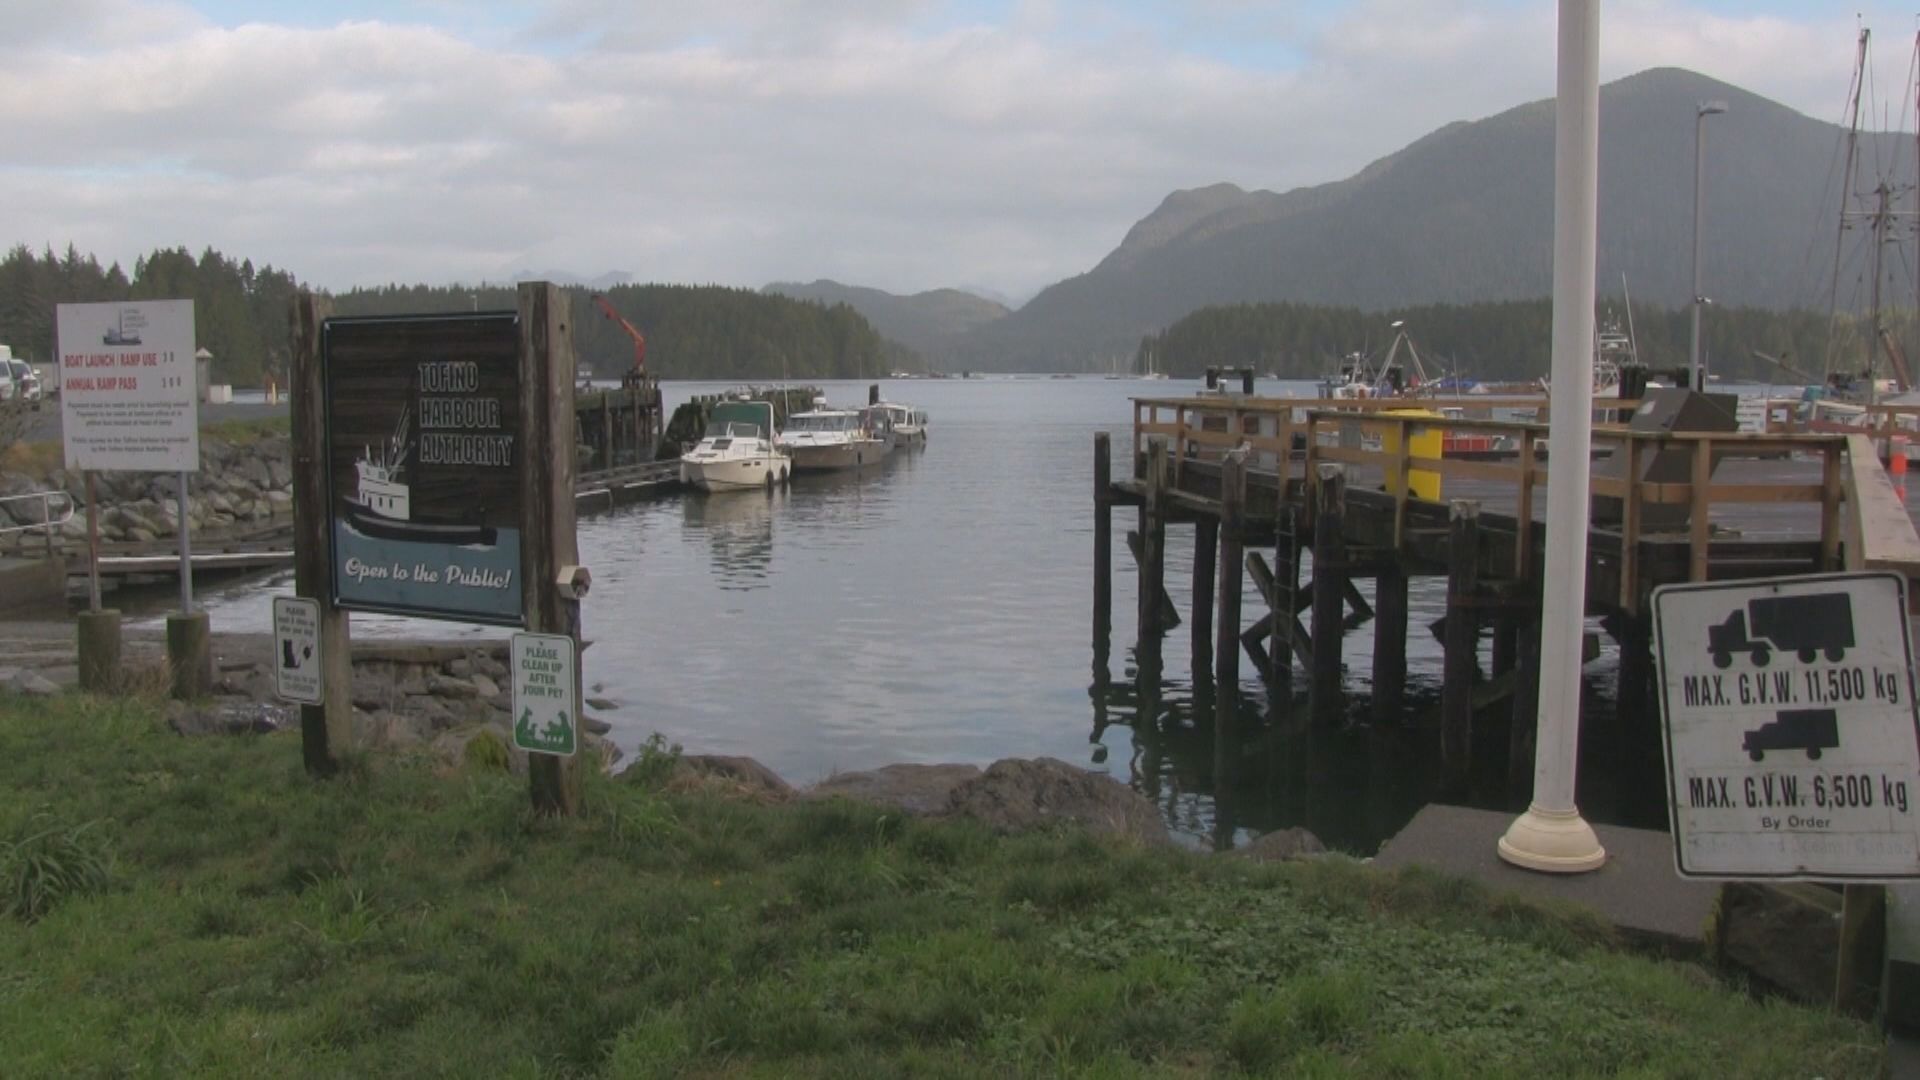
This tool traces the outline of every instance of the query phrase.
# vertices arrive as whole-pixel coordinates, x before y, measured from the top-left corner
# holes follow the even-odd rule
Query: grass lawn
[[[929,823],[841,803],[764,806],[624,780],[595,780],[584,816],[563,821],[530,815],[523,782],[478,766],[449,777],[418,761],[361,761],[340,781],[309,783],[300,771],[297,735],[184,740],[164,731],[153,703],[72,696],[45,703],[0,698],[0,1074],[48,1075],[745,1076],[1285,1075],[1292,1076],[1873,1076],[1879,1043],[1867,1027],[1813,1010],[1756,1001],[1694,968],[1620,953],[1598,924],[1425,873],[1379,874],[1343,859],[1264,867],[1232,859],[1114,847],[1072,832],[999,838],[964,823]]]

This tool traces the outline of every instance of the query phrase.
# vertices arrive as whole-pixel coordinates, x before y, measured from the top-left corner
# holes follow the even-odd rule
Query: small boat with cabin
[[[895,448],[911,448],[924,445],[927,439],[928,415],[926,411],[909,405],[881,401],[874,404],[872,408],[884,414],[886,425],[891,431]]]
[[[875,408],[861,409],[820,407],[790,416],[778,439],[782,448],[790,456],[795,472],[814,472],[866,467],[884,461],[894,446],[893,432],[886,426],[886,417]]]
[[[786,481],[795,465],[778,443],[773,404],[759,400],[728,400],[715,403],[701,440],[681,458],[681,480],[708,492],[767,489]]]

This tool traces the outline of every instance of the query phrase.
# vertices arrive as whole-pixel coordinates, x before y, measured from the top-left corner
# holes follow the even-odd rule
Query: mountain
[[[616,287],[633,284],[633,274],[623,271],[607,271],[589,278],[567,270],[552,270],[540,271],[523,270],[512,273],[509,280],[515,283],[530,281],[545,281],[564,286],[585,288],[595,292],[603,292]]]
[[[925,356],[943,352],[965,333],[1003,318],[1010,312],[1005,304],[956,289],[940,289],[902,296],[870,288],[849,286],[825,279],[806,284],[780,282],[768,285],[761,291],[832,306],[845,303],[869,321],[881,334]]]
[[[1342,181],[1284,192],[1248,191],[1226,183],[1171,194],[1092,270],[1049,287],[1017,311],[972,330],[932,357],[943,366],[1007,370],[1106,369],[1133,353],[1141,337],[1205,305],[1270,301],[1380,308],[1538,298],[1551,291],[1554,102],[1543,99],[1479,121],[1450,123]],[[1725,100],[1729,111],[1707,120],[1703,290],[1719,304],[1767,307],[1825,306],[1834,253],[1841,129],[1731,85],[1688,71],[1662,67],[1610,83],[1601,91],[1599,279],[1603,293],[1619,293],[1623,272],[1633,298],[1681,307],[1690,301],[1695,108],[1700,100]],[[1912,136],[1862,136],[1862,160],[1910,162]]]

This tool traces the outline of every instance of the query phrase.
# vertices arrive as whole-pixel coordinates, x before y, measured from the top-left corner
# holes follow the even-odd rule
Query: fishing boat
[[[795,472],[815,472],[866,467],[883,461],[894,447],[894,439],[886,418],[875,406],[865,409],[819,407],[790,416],[779,438],[780,446],[791,458]]]
[[[344,517],[349,528],[366,537],[403,542],[431,542],[467,546],[494,546],[498,540],[495,528],[483,522],[484,510],[476,510],[465,520],[416,519],[413,515],[411,486],[406,479],[406,465],[412,454],[410,411],[403,410],[394,434],[384,447],[363,446],[361,457],[355,461],[355,490],[346,497]]]
[[[768,489],[788,479],[795,465],[779,443],[772,403],[762,400],[728,400],[715,403],[700,441],[681,457],[681,481],[709,492]]]
[[[1335,400],[1364,400],[1382,397],[1396,397],[1418,389],[1429,381],[1424,365],[1402,319],[1390,324],[1396,333],[1383,357],[1376,365],[1363,351],[1353,352],[1343,359],[1336,373],[1322,380],[1321,396]],[[1405,362],[1399,358],[1403,345],[1407,356]]]

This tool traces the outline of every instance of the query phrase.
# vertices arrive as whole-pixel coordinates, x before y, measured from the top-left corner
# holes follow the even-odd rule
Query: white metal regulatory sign
[[[1870,572],[1661,587],[1653,595],[1656,658],[1676,866],[1683,877],[1857,881],[1920,877],[1920,711],[1916,711],[1904,579],[1898,574]]]
[[[198,387],[193,300],[146,300],[104,303],[61,304],[56,307],[59,391],[65,461],[67,468],[151,472],[198,472]]]
[[[323,703],[324,683],[319,626],[320,614],[318,601],[306,598],[276,597],[272,603],[274,635],[276,693],[283,699],[304,704],[319,705]]]

